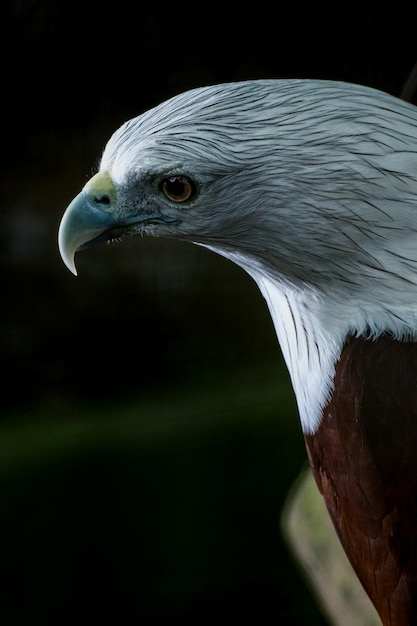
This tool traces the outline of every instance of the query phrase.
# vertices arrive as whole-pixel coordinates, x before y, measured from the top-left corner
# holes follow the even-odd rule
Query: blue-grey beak
[[[75,264],[75,252],[97,242],[109,240],[108,231],[118,226],[111,212],[115,205],[116,195],[113,183],[108,173],[104,172],[94,175],[83,189],[70,204],[64,214],[59,228],[58,243],[61,256],[64,262],[73,274],[77,274]]]

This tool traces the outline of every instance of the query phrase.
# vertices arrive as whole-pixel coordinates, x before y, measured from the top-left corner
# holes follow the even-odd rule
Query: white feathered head
[[[99,171],[68,208],[61,223],[59,242],[64,261],[73,272],[75,251],[91,243],[140,234],[179,238],[203,245],[229,258],[246,269],[258,283],[267,300],[296,393],[304,430],[312,432],[319,423],[321,409],[330,396],[334,364],[349,333],[376,336],[387,331],[398,337],[417,337],[417,108],[387,94],[366,87],[339,82],[307,80],[260,80],[217,85],[188,91],[125,123],[111,138],[104,151]]]

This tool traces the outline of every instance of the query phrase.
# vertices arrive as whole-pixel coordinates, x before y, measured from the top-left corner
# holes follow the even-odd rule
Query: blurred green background
[[[173,94],[201,84],[265,76],[318,77],[362,82],[397,94],[416,59],[411,20],[399,10],[387,16],[364,11],[331,18],[317,6],[310,12],[282,3],[235,8],[226,14],[224,4],[157,6],[122,1],[110,6],[99,2],[29,0],[2,4],[3,112],[0,227],[3,294],[1,310],[0,531],[0,623],[9,626],[28,624],[46,626],[109,621],[119,625],[209,624],[219,619],[233,623],[324,625],[325,621],[280,534],[282,503],[307,460],[293,396],[266,306],[251,279],[229,262],[192,245],[156,240],[135,240],[85,251],[77,257],[79,277],[75,279],[60,261],[56,243],[58,225],[64,209],[94,171],[108,136],[124,121]]]

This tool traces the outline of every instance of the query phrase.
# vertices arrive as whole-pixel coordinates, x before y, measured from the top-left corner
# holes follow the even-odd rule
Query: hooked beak
[[[75,263],[75,255],[77,251],[99,242],[104,241],[116,236],[118,224],[112,214],[116,201],[116,192],[109,173],[105,172],[94,175],[70,204],[64,214],[59,227],[58,242],[60,254],[65,264],[73,274],[77,274]]]

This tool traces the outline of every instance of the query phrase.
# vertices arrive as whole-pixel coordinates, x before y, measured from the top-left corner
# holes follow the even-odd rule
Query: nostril
[[[116,191],[112,180],[108,171],[96,173],[85,185],[83,190],[87,197],[87,200],[90,206],[96,210],[110,213],[116,206]]]
[[[110,205],[111,201],[110,195],[105,193],[96,193],[93,198],[94,203],[101,205],[107,206]]]

